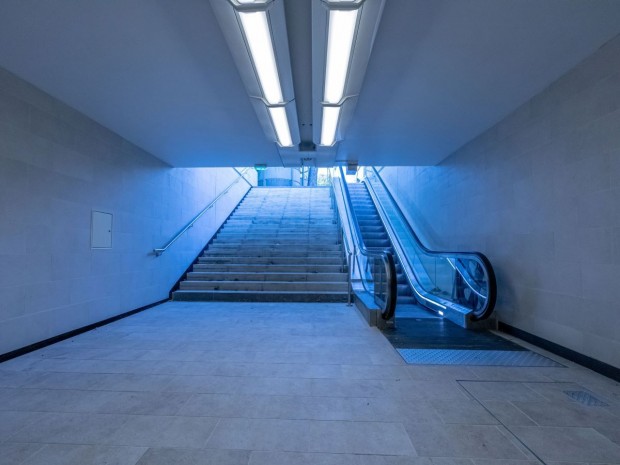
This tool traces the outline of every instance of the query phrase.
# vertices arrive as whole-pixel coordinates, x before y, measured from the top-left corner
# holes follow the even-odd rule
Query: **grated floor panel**
[[[608,404],[600,400],[589,393],[585,391],[579,390],[581,391],[563,391],[566,395],[575,401],[581,404],[588,406],[606,407]]]
[[[564,366],[548,358],[536,353],[526,350],[470,350],[448,349],[396,349],[399,353],[408,364],[429,365],[470,365],[493,366],[539,367],[561,367]]]

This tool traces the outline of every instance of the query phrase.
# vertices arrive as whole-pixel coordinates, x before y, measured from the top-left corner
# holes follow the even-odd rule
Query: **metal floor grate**
[[[431,365],[470,365],[493,366],[550,367],[562,367],[562,365],[548,358],[536,353],[527,350],[519,351],[489,350],[467,350],[445,349],[397,349],[400,354],[408,364]]]
[[[598,406],[603,407],[608,406],[608,404],[598,399],[589,393],[585,391],[563,391],[566,395],[577,402],[587,406]]]

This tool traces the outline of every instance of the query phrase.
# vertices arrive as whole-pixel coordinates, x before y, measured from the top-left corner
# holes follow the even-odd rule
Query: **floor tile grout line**
[[[33,444],[40,445],[40,447],[22,460],[17,464],[15,465],[27,465],[31,459],[38,455],[41,451],[47,447],[47,444],[43,443],[20,443],[23,444]]]
[[[463,387],[484,410],[490,415],[497,420],[499,424],[507,431],[511,434],[511,436],[536,458],[538,461],[544,465],[548,464],[537,454],[529,447],[505,424],[488,408],[472,393],[464,386]],[[457,383],[461,384],[461,382],[457,380]],[[485,381],[488,382],[494,382],[492,381]]]
[[[189,415],[167,414],[163,415],[145,414],[110,412],[70,411],[29,411],[26,413],[40,413],[46,416],[59,415],[92,416],[110,417],[114,416],[131,417],[182,418],[201,418],[218,419],[217,425],[222,420],[244,420],[261,421],[265,420],[272,421],[300,422],[339,423],[389,424],[394,425],[404,425],[402,420],[356,419],[333,419],[299,418],[265,417],[229,416],[223,417],[219,415]],[[34,421],[16,430],[6,441],[0,443],[0,444],[17,443],[24,443],[24,441],[11,441],[9,439],[34,423]],[[124,426],[131,418],[127,418],[120,426]],[[120,446],[129,446],[125,444],[113,444]]]
[[[206,449],[208,444],[214,433],[220,424],[223,418],[219,417],[216,423],[210,432],[206,440],[204,441],[202,449]],[[248,464],[249,462],[249,456],[248,458]]]

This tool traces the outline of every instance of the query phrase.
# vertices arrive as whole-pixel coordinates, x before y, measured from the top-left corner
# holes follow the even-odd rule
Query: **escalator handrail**
[[[343,168],[339,166],[340,172],[340,182],[345,208],[345,214],[352,238],[354,250],[367,257],[380,259],[385,267],[387,285],[386,300],[380,316],[385,320],[389,320],[394,316],[397,297],[397,278],[396,274],[395,261],[392,253],[384,249],[380,250],[370,250],[365,246],[351,199],[344,173]],[[349,274],[353,273],[352,267],[350,267]],[[362,285],[364,281],[362,278]]]
[[[383,187],[384,190],[406,226],[408,231],[413,238],[419,248],[426,254],[446,258],[454,269],[463,277],[464,281],[473,292],[479,294],[478,290],[474,289],[469,281],[469,274],[466,275],[450,260],[456,258],[475,259],[481,263],[487,275],[488,283],[488,294],[485,307],[475,314],[472,319],[477,320],[481,320],[487,318],[493,311],[496,303],[497,295],[497,285],[494,270],[490,261],[483,253],[479,252],[443,251],[431,250],[424,245],[415,232],[379,173],[375,166],[370,167],[370,168]],[[368,187],[374,190],[370,183],[366,183]]]

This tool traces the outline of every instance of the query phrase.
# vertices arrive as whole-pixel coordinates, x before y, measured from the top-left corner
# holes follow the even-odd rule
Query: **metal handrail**
[[[245,178],[245,173],[250,169],[248,168],[244,168],[243,171],[239,171],[237,168],[233,167],[232,169],[236,172],[238,173],[238,175],[242,177],[245,182],[251,187],[253,187],[252,183]]]
[[[394,315],[397,297],[397,279],[394,259],[392,253],[387,250],[370,250],[365,246],[354,209],[342,167],[339,167],[341,176],[340,176],[345,210],[344,214],[346,218],[353,244],[353,252],[351,252],[348,242],[344,240],[349,256],[353,258],[349,260],[349,279],[351,282],[354,271],[356,261],[362,277],[362,272],[357,253],[367,257],[381,260],[386,276],[386,297],[381,310],[381,315],[384,320],[390,320]],[[363,277],[361,281],[367,291],[370,291],[366,287]]]
[[[243,179],[252,187],[251,183],[246,179],[244,175],[250,168],[246,168],[241,172],[234,168],[233,168],[238,174],[237,178],[229,185],[212,201],[204,208],[182,229],[162,247],[153,249],[153,253],[158,257],[160,256],[175,242],[187,231],[210,209],[217,203],[217,201],[230,191],[230,189],[242,179]]]
[[[419,238],[402,212],[396,201],[376,168],[377,167],[369,167],[373,172],[387,194],[391,202],[396,208],[402,219],[409,233],[417,245],[425,254],[438,257],[445,258],[458,275],[460,275],[466,285],[477,295],[485,298],[486,302],[484,307],[472,315],[472,320],[480,320],[488,317],[492,312],[496,303],[497,293],[497,287],[495,275],[492,265],[486,256],[480,252],[434,251],[426,247]],[[482,296],[478,290],[471,283],[471,278],[460,265],[456,263],[456,259],[474,260],[481,264],[487,276],[488,288],[488,296]],[[376,203],[382,217],[384,217],[384,223],[390,224],[389,219],[387,214],[382,214],[383,206],[378,200],[371,183],[366,182],[374,202]],[[441,307],[445,307],[439,302],[430,302]],[[414,285],[413,280],[408,276],[410,283]],[[423,299],[428,301],[427,296],[422,296]],[[399,238],[395,236],[396,241],[400,242]],[[445,299],[440,299],[445,304]]]

